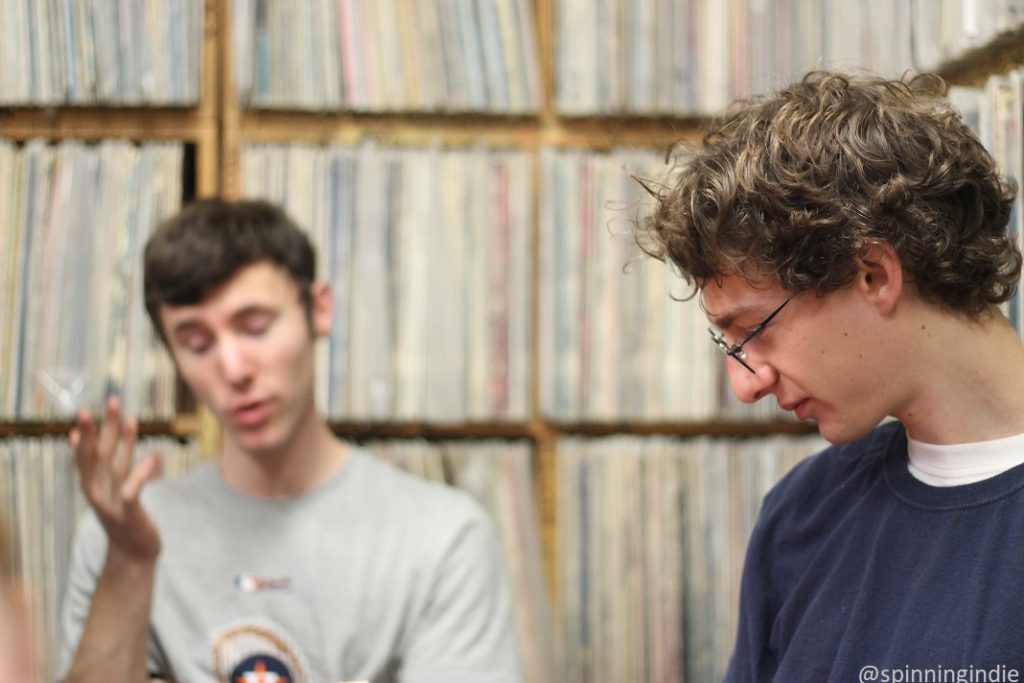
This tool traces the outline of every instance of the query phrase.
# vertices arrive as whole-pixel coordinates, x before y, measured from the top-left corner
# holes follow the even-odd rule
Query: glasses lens
[[[723,334],[710,327],[709,332],[714,343],[726,356],[734,358],[738,362],[746,369],[753,374],[754,370],[745,362],[746,354],[745,350],[741,345],[737,347],[730,346],[725,339]]]
[[[713,342],[718,346],[720,350],[727,354],[731,353],[731,348],[725,339],[723,334],[712,328],[709,328],[709,332]]]

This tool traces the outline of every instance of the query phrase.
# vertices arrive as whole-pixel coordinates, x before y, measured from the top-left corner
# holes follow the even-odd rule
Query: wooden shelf
[[[0,134],[7,138],[22,139],[32,138],[97,140],[113,138],[138,140],[175,139],[196,142],[204,141],[216,131],[216,121],[195,109],[143,108],[32,108],[0,109]]]
[[[439,423],[413,422],[372,422],[330,421],[331,428],[338,436],[355,439],[528,439],[534,436],[529,424],[518,422],[503,423],[499,422]]]
[[[935,71],[952,85],[981,86],[990,76],[1007,72],[1024,65],[1024,26],[1015,30],[999,34],[983,46],[972,49],[955,59],[944,63]]]
[[[524,439],[556,438],[572,436],[597,437],[624,434],[643,436],[697,437],[705,436],[726,437],[753,437],[785,434],[796,435],[817,433],[814,423],[783,419],[767,421],[742,421],[734,420],[645,422],[637,421],[581,422],[565,422],[538,418],[527,422],[473,422],[451,423],[366,421],[330,421],[331,428],[339,436],[356,439],[378,438],[415,439]]]
[[[21,437],[66,436],[73,426],[73,422],[68,420],[50,422],[30,421],[0,421],[0,438]],[[180,415],[169,421],[143,421],[139,423],[139,434],[143,436],[158,436],[163,435],[181,438],[198,437],[200,432],[198,419],[191,415]]]
[[[399,114],[338,112],[334,113],[241,110],[238,114],[238,138],[244,142],[286,143],[303,142],[310,144],[341,143],[353,144],[368,137],[399,145],[447,144],[464,145],[480,143],[521,148],[535,148],[541,145],[584,147],[590,149],[605,149],[621,145],[664,147],[680,138],[695,139],[706,120],[701,118],[641,117],[599,118],[571,118],[549,117],[543,122],[535,117],[512,117],[470,114]]]
[[[782,434],[795,435],[816,433],[817,427],[813,423],[790,420],[756,421],[730,421],[714,420],[705,422],[611,422],[551,423],[551,430],[560,436],[575,436],[598,437],[622,434],[642,436],[698,437],[703,436],[726,437],[759,437]]]
[[[577,118],[552,116],[542,132],[543,143],[550,145],[603,150],[619,146],[649,147],[661,150],[681,139],[693,141],[698,139],[708,119],[699,117],[637,117]]]
[[[536,143],[538,129],[536,119],[478,115],[368,114],[345,112],[325,113],[242,110],[238,112],[237,127],[237,138],[240,142],[299,143],[317,144],[334,143],[354,144],[368,137],[388,143],[403,145],[449,144],[454,145],[466,145],[480,142],[500,146],[533,147]]]

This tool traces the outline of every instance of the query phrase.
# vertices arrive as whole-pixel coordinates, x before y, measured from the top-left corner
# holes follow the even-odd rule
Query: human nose
[[[745,403],[754,403],[769,394],[778,380],[778,373],[770,364],[753,362],[748,358],[745,363],[755,372],[751,371],[733,358],[727,358],[726,363],[728,379],[733,392],[739,400]]]
[[[221,371],[226,380],[233,384],[240,384],[245,382],[251,377],[251,363],[242,345],[236,340],[228,338],[220,341],[219,348],[219,363]]]

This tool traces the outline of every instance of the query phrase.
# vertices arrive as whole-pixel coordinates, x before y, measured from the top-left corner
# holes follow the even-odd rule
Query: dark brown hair
[[[946,84],[938,76],[926,75],[895,81],[814,71],[778,94],[739,100],[709,126],[698,149],[689,151],[679,144],[669,151],[672,170],[666,183],[643,182],[658,202],[654,213],[641,220],[638,242],[649,255],[673,262],[696,291],[708,279],[724,274],[739,274],[751,281],[770,278],[796,293],[813,290],[822,296],[853,281],[857,257],[871,241],[886,240],[896,249],[906,273],[925,300],[971,315],[1011,297],[1021,272],[1021,254],[1006,231],[1016,187],[1000,177],[992,157],[945,98]]]
[[[260,261],[267,261],[283,269],[295,283],[308,318],[312,309],[311,285],[315,277],[315,252],[306,234],[294,224],[280,208],[264,201],[228,201],[220,199],[205,199],[191,203],[159,226],[147,243],[144,254],[144,288],[146,309],[159,334],[164,337],[159,317],[160,305],[190,305],[200,303],[217,287],[227,281],[242,268]]]

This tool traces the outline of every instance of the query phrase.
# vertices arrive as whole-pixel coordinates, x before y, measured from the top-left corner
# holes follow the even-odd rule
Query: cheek
[[[865,358],[868,332],[870,325],[866,320],[862,325],[853,313],[845,313],[835,306],[822,307],[803,314],[795,323],[792,334],[786,336],[785,347],[786,357],[801,364],[804,374],[819,374],[837,383],[846,382],[850,374],[856,375],[857,368]]]
[[[176,361],[176,365],[183,380],[200,399],[208,398],[211,393],[211,386],[216,373],[212,365],[212,361],[208,362],[203,359],[189,358],[183,360],[179,357]]]
[[[205,355],[181,354],[176,358],[177,367],[182,379],[198,391],[204,390],[211,385],[219,375],[217,355],[214,351]]]
[[[315,355],[314,351],[315,346],[304,327],[301,331],[278,337],[273,343],[268,345],[265,357],[268,369],[284,375],[284,380],[295,379],[312,374]]]

